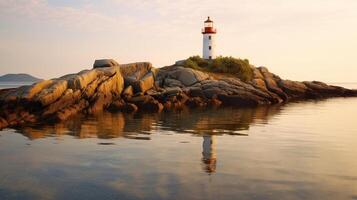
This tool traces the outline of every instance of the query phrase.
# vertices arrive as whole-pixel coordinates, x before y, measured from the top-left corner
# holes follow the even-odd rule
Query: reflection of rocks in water
[[[104,112],[97,115],[86,118],[79,116],[65,122],[53,124],[54,125],[41,125],[30,127],[23,127],[17,131],[31,139],[44,138],[42,137],[50,136],[71,135],[80,138],[89,138],[96,137],[104,139],[108,138],[112,138],[121,137],[123,134],[123,130],[125,125],[125,121],[123,113],[113,114]]]
[[[94,116],[91,120],[87,121],[88,120],[82,120],[82,125],[81,123],[80,131],[78,137],[81,138],[93,137],[97,136],[99,138],[105,139],[110,138],[114,138],[123,136],[123,131],[125,124],[124,114],[120,113],[114,115],[110,113],[104,112],[99,115]]]
[[[215,141],[215,136],[213,135],[204,135],[203,138],[203,146],[202,156],[203,168],[205,171],[206,172],[210,174],[215,172],[216,170],[216,166],[217,158],[216,160]]]
[[[267,123],[270,117],[276,114],[280,111],[280,106],[260,106],[262,107],[250,108],[243,108],[239,109],[235,108],[228,108],[212,110],[195,110],[187,111],[187,113],[176,114],[170,113],[162,114],[167,116],[161,117],[164,129],[180,131],[185,132],[185,131],[190,132],[203,134],[206,133],[212,134],[212,129],[213,130],[217,131],[213,134],[219,134],[223,132],[227,134],[239,135],[236,131],[249,129],[250,124],[259,122],[260,123]]]
[[[212,134],[238,134],[237,131],[249,129],[250,124],[255,123],[267,123],[268,119],[280,111],[280,106],[264,106],[265,107],[235,109],[231,108],[225,108],[214,110],[203,110],[197,109],[180,111],[182,112],[146,113],[127,114],[119,113],[111,113],[105,112],[89,117],[77,116],[65,122],[49,125],[40,125],[36,126],[19,128],[18,132],[31,139],[35,139],[50,136],[70,135],[80,138],[87,138],[96,137],[105,139],[109,138],[124,137],[134,139],[150,139],[148,135],[154,130],[165,130],[181,132],[185,132],[203,134],[207,133]],[[147,136],[141,136],[137,134],[143,134]]]
[[[156,122],[160,120],[160,115],[157,113],[137,113],[131,115],[127,114],[125,118],[127,123],[125,124],[124,131],[128,133],[136,133],[138,132],[143,133],[147,133],[147,132],[152,130],[156,128],[152,125],[156,124]]]

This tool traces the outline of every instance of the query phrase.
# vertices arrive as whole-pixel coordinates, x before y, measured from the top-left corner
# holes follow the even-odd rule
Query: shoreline
[[[357,90],[348,89],[341,87],[328,85],[319,81],[303,82],[285,80],[270,72],[264,67],[252,67],[254,74],[252,80],[244,82],[233,76],[221,75],[214,77],[207,73],[178,65],[174,65],[161,68],[155,68],[149,63],[145,62],[120,65],[115,60],[104,60],[100,66],[96,66],[91,70],[84,70],[76,74],[69,74],[56,79],[44,80],[29,86],[24,86],[17,88],[0,90],[0,129],[8,127],[23,126],[27,124],[40,122],[46,123],[66,120],[78,113],[89,115],[102,111],[119,112],[158,112],[185,109],[228,106],[239,107],[252,107],[263,105],[281,104],[286,102],[335,97],[357,97]]]

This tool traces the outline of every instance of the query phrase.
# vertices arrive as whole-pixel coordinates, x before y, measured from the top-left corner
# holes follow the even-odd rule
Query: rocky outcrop
[[[112,59],[101,59],[99,60],[95,60],[94,65],[93,63],[93,68],[99,68],[108,67],[112,67],[119,66],[119,63]]]
[[[144,62],[119,65],[115,60],[97,60],[92,70],[84,70],[78,73],[66,75],[55,79],[41,81],[30,86],[24,86],[19,88],[0,90],[0,128],[17,126],[29,123],[57,121],[63,121],[76,114],[95,114],[104,110],[115,112],[134,112],[138,111],[153,112],[160,112],[170,110],[180,110],[188,108],[201,107],[235,106],[242,107],[282,103],[280,102],[302,99],[311,99],[331,97],[338,97],[357,96],[357,91],[329,85],[318,81],[304,82],[285,80],[270,72],[264,67],[253,68],[254,75],[252,81],[244,82],[233,76],[216,75],[213,77],[206,73],[177,65],[170,66],[157,69],[152,67],[151,63]]]
[[[78,73],[68,75],[55,79],[42,81],[31,86],[25,86],[15,89],[11,89],[0,93],[0,104],[2,112],[0,114],[10,125],[15,125],[31,121],[64,120],[73,115],[79,112],[84,113],[94,113],[105,109],[115,99],[120,98],[124,85],[124,80],[120,71],[120,66],[114,67],[98,68],[91,70],[85,70]]]
[[[209,79],[209,75],[205,73],[195,70],[189,68],[185,68],[181,66],[169,66],[171,67],[161,68],[158,73],[156,77],[157,81],[159,81],[162,86],[167,86],[172,87],[172,85],[175,85],[179,87],[184,87],[191,86],[204,80],[205,80]]]

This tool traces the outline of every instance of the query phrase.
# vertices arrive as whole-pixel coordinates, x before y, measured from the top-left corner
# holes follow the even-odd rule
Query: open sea
[[[265,106],[254,108],[224,108],[204,110],[198,109],[156,114],[121,114],[102,113],[91,117],[77,116],[63,123],[43,126],[36,125],[15,129],[5,129],[0,132],[0,200],[63,199],[67,200],[116,199],[148,199],[152,200],[169,199],[241,199],[254,200],[287,199],[291,200],[322,199],[344,199],[357,200],[357,98],[333,98],[325,100],[288,103],[283,105]],[[357,88],[357,84],[349,83],[335,84],[350,88]]]

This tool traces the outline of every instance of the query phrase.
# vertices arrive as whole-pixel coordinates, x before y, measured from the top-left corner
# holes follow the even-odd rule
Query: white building
[[[215,42],[216,30],[213,25],[213,21],[212,21],[209,16],[206,21],[204,23],[204,29],[202,29],[203,39],[203,58],[206,59],[213,59],[216,57],[215,50]]]

